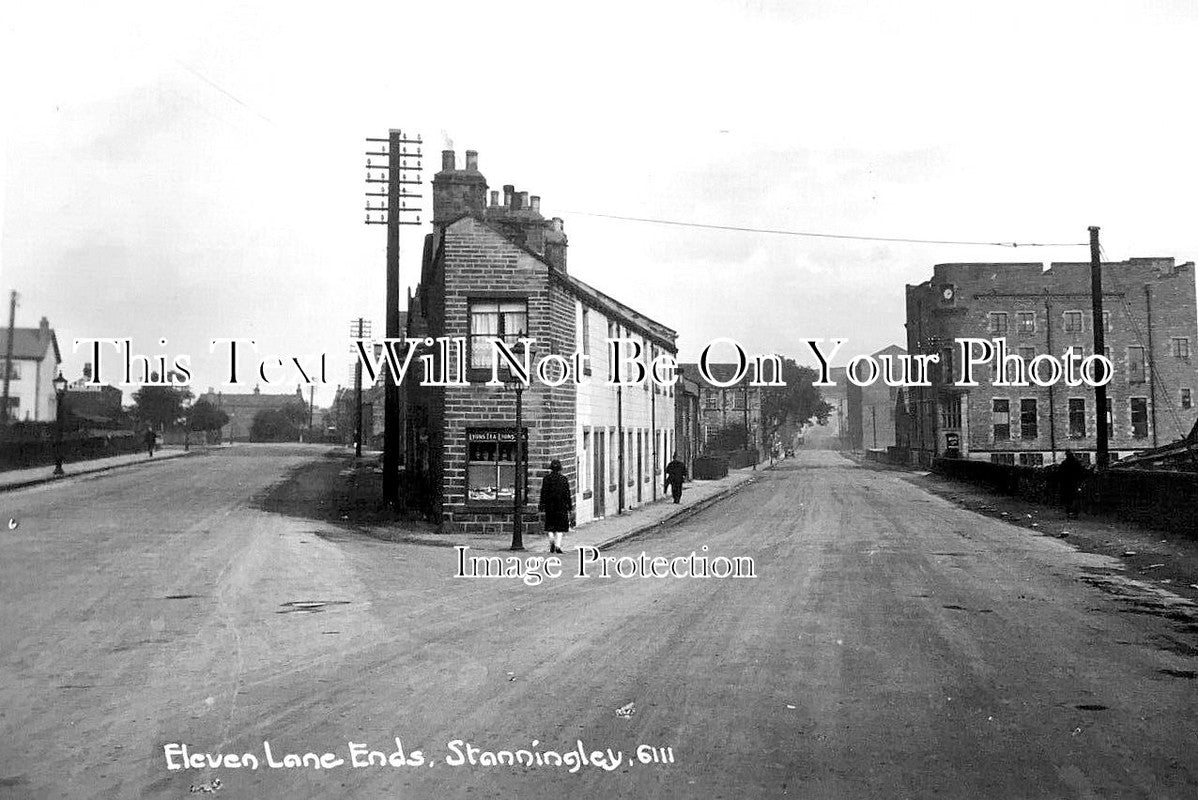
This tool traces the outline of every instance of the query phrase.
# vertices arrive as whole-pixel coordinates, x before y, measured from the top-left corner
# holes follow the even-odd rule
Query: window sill
[[[583,492],[582,497],[584,500],[593,498],[593,490],[587,490]]]

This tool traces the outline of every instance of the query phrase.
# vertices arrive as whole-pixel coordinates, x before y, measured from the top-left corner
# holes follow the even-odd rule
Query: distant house
[[[61,357],[55,333],[50,327],[47,319],[43,317],[38,328],[14,328],[11,333],[12,361],[7,363],[5,357],[10,339],[10,328],[0,329],[0,380],[8,370],[8,406],[0,409],[10,421],[54,421],[57,417],[57,400],[52,382],[58,373]]]
[[[64,403],[68,416],[80,418],[92,424],[103,424],[112,422],[121,417],[123,394],[119,388],[109,385],[97,385],[92,382],[92,365],[85,362],[82,376],[68,385]]]
[[[250,432],[255,416],[262,411],[282,409],[286,405],[298,403],[306,409],[308,404],[301,389],[298,385],[294,394],[262,394],[257,386],[250,394],[237,394],[218,392],[211,388],[199,398],[224,411],[229,417],[229,421],[221,430],[222,441],[249,441],[251,437]]]

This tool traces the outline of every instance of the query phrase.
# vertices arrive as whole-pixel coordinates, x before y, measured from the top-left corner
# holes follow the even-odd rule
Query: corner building
[[[407,423],[404,446],[410,483],[443,531],[511,534],[515,480],[523,481],[525,532],[541,531],[536,512],[541,479],[552,459],[559,459],[573,490],[578,524],[619,513],[662,496],[661,477],[674,445],[674,391],[645,382],[634,386],[609,386],[608,338],[630,338],[640,344],[645,365],[661,354],[676,356],[676,332],[568,274],[563,220],[541,216],[539,197],[516,191],[512,184],[490,193],[475,151],[467,151],[464,168],[458,170],[454,151],[445,151],[433,184],[433,232],[426,237],[420,284],[409,299],[407,336],[465,338],[467,385],[421,386],[417,361],[403,388]],[[522,431],[516,432],[516,392],[511,388],[484,385],[492,376],[490,336],[504,339],[518,354],[517,339],[533,336],[532,365],[550,353],[569,359],[579,350],[588,357],[580,380],[551,388],[535,378],[521,394]],[[516,442],[526,447],[525,474],[516,476]],[[457,355],[451,351],[450,372],[456,370]]]
[[[1070,346],[1085,357],[1094,353],[1089,263],[1053,263],[1047,270],[1039,263],[960,263],[936,265],[928,282],[906,288],[908,350],[912,353],[939,354],[942,361],[930,376],[933,386],[905,390],[912,462],[925,464],[940,456],[988,460],[1000,463],[1037,466],[1058,462],[1067,448],[1093,463],[1096,446],[1097,411],[1094,390],[1088,386],[1067,387],[1063,379],[1050,387],[994,387],[995,373],[988,365],[974,372],[978,387],[960,387],[959,338],[1005,339],[1008,353],[1027,362],[1046,352],[1061,360]],[[1109,446],[1113,458],[1184,438],[1195,423],[1196,364],[1193,349],[1198,341],[1194,263],[1177,264],[1173,258],[1136,258],[1102,264],[1105,352],[1115,369],[1107,388]]]

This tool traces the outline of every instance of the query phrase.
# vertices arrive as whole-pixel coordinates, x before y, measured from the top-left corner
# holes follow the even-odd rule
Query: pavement
[[[21,522],[0,534],[0,789],[2,797],[181,797],[220,785],[218,798],[516,797],[801,798],[1191,798],[1197,796],[1198,634],[1195,606],[1108,556],[1082,552],[1065,540],[960,507],[893,472],[865,469],[833,453],[801,453],[703,509],[605,549],[611,558],[751,557],[754,578],[601,577],[568,570],[560,578],[459,577],[454,550],[420,543],[380,541],[333,523],[262,508],[260,495],[327,451],[306,446],[244,446],[87,480],[45,484],[0,495],[0,516]],[[489,753],[524,750],[542,757],[530,765],[508,766]],[[194,760],[184,770],[177,747],[185,744]]]
[[[64,475],[53,475],[53,465],[23,469],[0,471],[0,492],[9,491],[78,476],[108,471],[117,468],[149,464],[202,452],[207,448],[198,446],[185,451],[182,446],[168,446],[157,450],[152,458],[143,451],[104,458],[64,463]]]

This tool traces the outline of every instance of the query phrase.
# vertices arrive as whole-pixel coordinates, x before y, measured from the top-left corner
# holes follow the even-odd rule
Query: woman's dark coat
[[[567,478],[559,472],[551,472],[543,478],[538,509],[545,513],[545,530],[549,532],[565,532],[569,530],[571,513],[573,506],[573,497]]]

